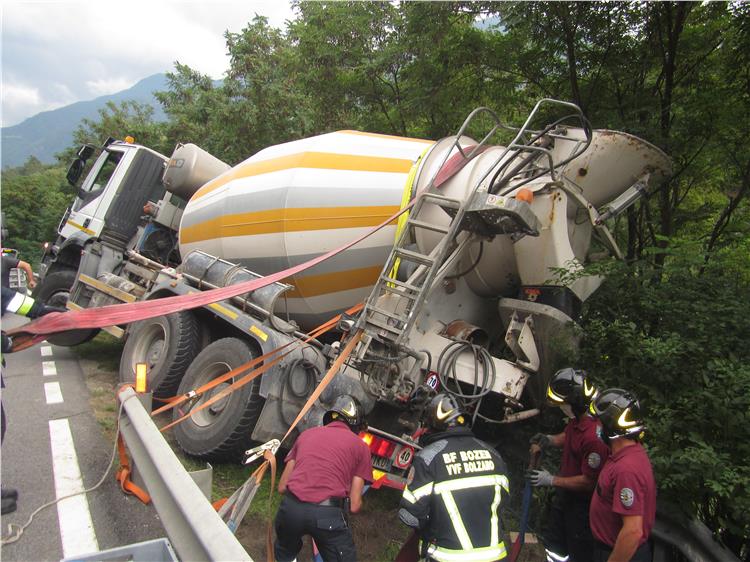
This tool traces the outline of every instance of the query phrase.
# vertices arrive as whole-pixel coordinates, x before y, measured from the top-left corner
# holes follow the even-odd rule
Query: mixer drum
[[[192,196],[183,213],[179,236],[181,254],[186,255],[193,250],[200,250],[241,265],[254,272],[265,275],[289,268],[351,241],[385,220],[399,210],[410,170],[421,154],[434,144],[430,141],[349,131],[339,131],[266,148],[203,186]],[[308,329],[328,319],[334,314],[364,300],[369,294],[393,246],[396,226],[395,222],[344,253],[286,280],[295,288],[287,292],[277,308],[278,313],[287,312],[303,328]]]

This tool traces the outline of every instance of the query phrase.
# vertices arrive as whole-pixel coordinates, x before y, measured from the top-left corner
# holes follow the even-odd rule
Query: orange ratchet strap
[[[118,431],[117,443],[120,461],[120,468],[116,471],[115,476],[116,480],[120,483],[120,487],[125,494],[133,495],[146,505],[150,503],[151,499],[149,494],[130,480],[131,470],[130,464],[125,447],[124,441],[121,434]]]
[[[162,432],[185,420],[194,414],[206,408],[227,395],[248,383],[268,370],[279,362],[296,348],[301,346],[333,327],[343,315],[339,314],[313,330],[302,340],[290,342],[224,374],[194,390],[169,400],[167,404],[159,408],[152,413],[152,417],[173,408],[204,393],[209,390],[251,369],[291,345],[292,349],[278,356],[268,363],[247,373],[241,378],[196,408],[191,409],[189,413],[161,428]],[[346,314],[354,314],[365,306],[361,303],[347,310]]]

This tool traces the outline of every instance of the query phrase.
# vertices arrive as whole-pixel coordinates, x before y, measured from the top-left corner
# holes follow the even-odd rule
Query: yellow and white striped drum
[[[197,249],[239,264],[259,274],[270,274],[296,265],[351,241],[399,210],[411,167],[433,143],[429,141],[351,131],[339,131],[266,148],[203,186],[193,196],[185,208],[179,233],[180,248],[183,256]],[[396,227],[395,222],[342,254],[285,281],[295,286],[276,310],[278,315],[287,312],[304,328],[309,328],[367,297],[394,243]]]

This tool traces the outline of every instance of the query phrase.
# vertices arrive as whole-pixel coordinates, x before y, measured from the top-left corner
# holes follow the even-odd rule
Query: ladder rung
[[[433,259],[426,255],[415,252],[401,248],[396,248],[395,252],[397,256],[408,261],[419,263],[427,266],[431,266],[435,263]]]
[[[418,293],[421,289],[421,288],[396,279],[388,276],[384,275],[380,277],[380,281],[386,284],[391,284],[404,289],[411,292]]]
[[[377,313],[392,319],[405,323],[407,318],[398,314],[394,312],[379,308],[371,305],[368,309],[368,313],[373,314]]]
[[[376,327],[378,329],[382,329],[394,334],[399,335],[403,332],[401,329],[390,325],[386,323],[379,322],[368,318],[366,324]]]
[[[440,206],[445,207],[456,209],[460,208],[463,202],[462,200],[451,198],[433,193],[422,193],[421,197],[425,200],[431,200],[431,202]]]
[[[396,287],[389,284],[384,284],[382,288],[383,291],[397,295],[401,297],[409,300],[414,301],[418,298],[418,295],[412,292],[407,292],[400,287]]]
[[[444,226],[425,222],[409,218],[408,224],[416,228],[420,228],[446,234],[449,232],[449,227]]]

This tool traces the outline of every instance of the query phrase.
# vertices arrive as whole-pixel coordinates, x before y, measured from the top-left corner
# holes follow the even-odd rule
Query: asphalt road
[[[113,452],[113,445],[105,440],[89,406],[88,392],[78,360],[69,349],[45,344],[7,355],[2,396],[8,427],[2,447],[1,474],[3,487],[13,487],[19,491],[18,510],[2,517],[2,537],[8,537],[8,524],[22,525],[39,506],[63,496],[93,487],[106,471]],[[133,497],[123,495],[111,470],[98,489],[62,501],[40,512],[16,543],[3,545],[0,554],[3,561],[56,561],[73,557],[166,536],[153,506],[146,506]],[[26,320],[7,313],[2,320],[3,330],[22,323]]]

